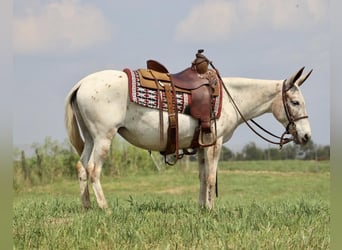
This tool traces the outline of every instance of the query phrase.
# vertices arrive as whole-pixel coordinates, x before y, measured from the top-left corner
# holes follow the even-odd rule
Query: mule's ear
[[[298,71],[298,72],[294,74],[289,78],[287,79],[285,85],[286,83],[286,89],[289,90],[295,83],[300,77],[302,74],[305,67],[303,67],[299,70]]]
[[[307,81],[306,80],[311,74],[313,70],[312,68],[306,75],[302,75],[298,80],[298,86],[301,86],[303,82]]]

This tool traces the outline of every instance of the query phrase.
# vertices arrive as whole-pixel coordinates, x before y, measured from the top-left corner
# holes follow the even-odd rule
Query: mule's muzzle
[[[297,127],[295,122],[290,122],[287,126],[286,130],[287,128],[288,133],[292,135],[292,139],[294,142],[295,143],[301,145],[305,145],[311,138],[311,137],[310,133],[306,133],[304,134],[300,133],[297,131]]]
[[[302,138],[302,140],[301,140],[303,145],[304,145],[310,141],[311,137],[309,134],[305,134]]]
[[[311,135],[307,134],[307,133],[302,136],[299,136],[298,133],[296,133],[294,134],[296,135],[292,134],[293,138],[293,140],[296,144],[303,145],[307,144],[310,140],[311,139]]]

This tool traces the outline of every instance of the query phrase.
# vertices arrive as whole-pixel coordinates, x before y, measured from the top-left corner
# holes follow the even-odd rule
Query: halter
[[[217,73],[218,76],[220,80],[221,81],[225,91],[230,99],[234,107],[237,111],[243,120],[246,125],[257,135],[264,140],[272,144],[280,145],[279,146],[281,150],[282,146],[294,140],[294,138],[285,138],[285,135],[290,134],[289,130],[291,126],[296,130],[296,126],[295,122],[299,120],[308,118],[308,116],[307,115],[298,117],[294,117],[288,104],[288,99],[287,92],[290,88],[286,89],[286,84],[285,86],[286,78],[283,82],[282,91],[282,97],[283,105],[288,122],[286,129],[282,135],[280,136],[275,135],[264,128],[252,119],[250,119],[251,122],[266,133],[280,140],[279,142],[270,140],[262,135],[254,129],[243,115],[226,87],[218,71],[210,61],[210,64]]]

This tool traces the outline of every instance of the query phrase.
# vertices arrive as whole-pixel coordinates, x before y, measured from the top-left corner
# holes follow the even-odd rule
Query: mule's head
[[[300,90],[300,87],[304,81],[308,78],[312,71],[313,70],[309,71],[306,75],[302,75],[304,67],[299,70],[299,71],[283,82],[282,90],[279,95],[276,96],[272,105],[272,112],[276,119],[283,124],[287,132],[291,134],[295,143],[303,145],[309,141],[311,137],[311,130],[306,109],[305,105],[305,101],[303,96]]]

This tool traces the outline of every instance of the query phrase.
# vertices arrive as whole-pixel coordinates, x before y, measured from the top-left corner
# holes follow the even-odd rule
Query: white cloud
[[[290,0],[286,1],[282,0],[247,0],[239,2],[239,4],[244,16],[246,16],[250,27],[258,28],[262,25],[275,30],[290,30],[294,31],[303,30],[308,30],[314,27],[325,19],[327,22],[328,1],[322,0]]]
[[[84,4],[78,0],[62,0],[49,3],[40,8],[28,8],[24,10],[25,14],[20,16],[15,16],[13,22],[13,38],[14,48],[17,53],[29,54],[34,53],[44,53],[57,51],[59,52],[69,52],[76,51],[88,48],[93,45],[100,44],[109,40],[112,32],[110,26],[106,21],[103,15],[99,9],[89,4]]]
[[[192,40],[210,42],[214,41],[218,39],[224,39],[226,36],[226,34],[232,32],[236,24],[237,18],[236,13],[234,9],[234,5],[229,2],[218,0],[212,1],[205,1],[202,3],[197,5],[193,8],[188,16],[182,21],[178,25],[176,31],[176,38],[179,40]]]
[[[328,1],[324,0],[246,0],[241,1],[213,0],[204,0],[203,2],[193,7],[188,16],[179,23],[176,28],[176,39],[179,41],[215,42],[219,40],[227,40],[232,36],[244,34],[249,31],[266,30],[301,31],[305,32],[314,29],[320,24],[328,22]]]

